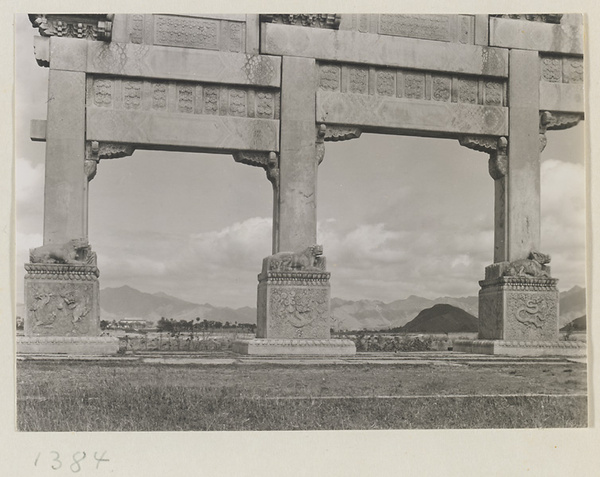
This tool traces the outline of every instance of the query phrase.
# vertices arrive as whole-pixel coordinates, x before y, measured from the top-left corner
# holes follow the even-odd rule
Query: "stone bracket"
[[[328,125],[322,123],[317,126],[315,146],[317,163],[320,165],[324,159],[325,151],[325,147],[324,142],[349,140],[350,139],[359,138],[363,131],[357,127]]]
[[[269,152],[259,151],[240,151],[233,154],[234,159],[236,162],[252,166],[261,167],[265,169],[267,175],[267,179],[272,183],[275,188],[279,188],[279,157],[277,153],[273,151]]]
[[[465,135],[459,137],[459,144],[474,150],[490,154],[490,158],[488,164],[490,175],[495,181],[505,177],[508,171],[508,158],[507,156],[508,142],[507,138],[503,136],[499,137],[491,136],[477,136]]]

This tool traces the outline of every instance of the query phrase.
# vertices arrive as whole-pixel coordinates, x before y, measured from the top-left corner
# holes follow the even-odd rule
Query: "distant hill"
[[[128,286],[123,286],[118,288],[105,288],[100,291],[101,319],[109,321],[127,318],[138,318],[157,322],[162,316],[169,319],[190,321],[197,318],[223,322],[256,323],[256,309],[245,307],[238,309],[233,309],[225,307],[215,307],[209,304],[201,305],[183,300],[161,292],[151,294],[140,291]]]
[[[377,330],[402,327],[424,309],[443,303],[450,304],[464,310],[473,315],[478,315],[478,300],[476,296],[456,298],[452,297],[441,297],[433,300],[413,295],[405,299],[397,300],[388,304],[374,300],[365,300],[355,301],[332,298],[331,303],[331,310],[334,320],[334,328],[342,330],[359,330],[364,329]]]
[[[447,304],[437,304],[432,307],[421,311],[416,317],[401,329],[405,332],[478,332],[478,318],[467,312],[457,307]]]
[[[561,328],[560,331],[586,331],[587,328],[586,317],[585,315],[571,321]]]
[[[583,287],[575,286],[568,290],[559,294],[559,309],[560,317],[559,321],[561,327],[572,321],[586,314],[586,297],[585,295],[586,291]]]

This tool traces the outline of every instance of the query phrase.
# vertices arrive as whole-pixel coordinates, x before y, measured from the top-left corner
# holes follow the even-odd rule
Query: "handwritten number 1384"
[[[71,457],[70,462],[66,461],[64,463],[58,451],[52,451],[48,453],[49,455],[49,465],[51,469],[56,470],[62,469],[63,465],[68,465],[71,471],[75,473],[82,471],[82,462],[86,459],[87,455],[85,451],[76,451]],[[105,458],[106,452],[105,450],[100,456],[98,452],[94,452],[93,457],[96,463],[95,469],[99,469],[100,463],[103,462],[109,462],[109,459]],[[39,452],[34,461],[34,466],[37,466],[43,453]]]

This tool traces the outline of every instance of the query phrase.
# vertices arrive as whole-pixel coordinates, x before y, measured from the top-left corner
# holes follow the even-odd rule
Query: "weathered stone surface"
[[[490,18],[490,46],[550,52],[578,54],[583,54],[583,25],[578,25],[567,23],[555,24],[498,18]]]
[[[214,151],[250,150],[277,151],[279,147],[279,121],[255,118],[251,119],[246,118],[202,115],[174,115],[167,113],[132,110],[116,110],[101,108],[87,108],[87,140],[110,141],[135,144],[139,146],[172,146],[185,150],[193,150],[202,149]]]
[[[547,277],[540,277],[512,276],[482,281],[479,296],[479,339],[486,339],[544,341],[558,341],[558,291],[556,287],[557,280]]]
[[[538,53],[534,51],[512,50],[510,56],[509,107],[509,165],[507,178],[508,254],[508,261],[526,258],[532,250],[540,250],[540,193],[539,96],[531,93],[539,87]]]
[[[278,243],[275,251],[295,251],[302,250],[316,243],[316,207],[317,173],[318,163],[316,155],[315,101],[316,69],[315,59],[284,57],[282,67],[281,124],[280,177],[279,181],[280,185],[278,204],[278,217],[274,217],[274,225],[278,231]],[[320,31],[316,29],[307,29],[313,31]]]
[[[340,30],[350,30],[368,33],[377,33],[383,35],[412,38],[467,44],[474,44],[475,28],[475,17],[471,15],[452,15],[430,14],[417,15],[413,14],[388,14],[342,14],[340,25]]]
[[[49,96],[46,134],[45,197],[44,210],[44,243],[64,243],[70,240],[87,237],[87,178],[84,171],[85,139],[85,73],[51,70],[49,76]]]
[[[355,344],[351,340],[339,339],[262,339],[258,338],[251,340],[240,340],[233,343],[232,348],[234,352],[246,355],[267,356],[290,355],[337,356],[353,356],[356,352]]]
[[[97,268],[93,266],[46,264],[30,264],[25,266],[28,273],[25,279],[25,297],[26,303],[25,336],[99,336],[100,332],[99,321],[99,308],[98,299],[99,295],[98,274]]]
[[[587,351],[585,342],[571,341],[528,341],[520,340],[516,341],[494,340],[455,340],[453,344],[453,351],[467,353],[496,355],[532,357],[545,356],[586,357]]]
[[[540,106],[540,110],[576,112],[583,113],[585,108],[584,103],[584,89],[582,84],[568,84],[541,82],[539,86]]]
[[[120,43],[84,42],[73,39],[52,37],[50,41],[50,68],[111,75],[145,77],[179,80],[278,87],[280,83],[281,59],[273,56],[199,50],[130,43]]]
[[[116,354],[119,350],[119,340],[115,337],[50,336],[25,336],[23,337],[17,337],[17,354],[21,355],[28,354],[37,354],[41,355],[50,354],[54,355],[59,354],[64,354],[75,357],[78,356],[103,356]]]
[[[393,130],[435,132],[445,134],[472,134],[501,136],[508,134],[508,108],[496,106],[484,106],[436,101],[426,101],[406,100],[381,96],[317,91],[317,121],[329,124],[344,124],[385,131]]]
[[[262,24],[261,48],[265,54],[299,56],[324,60],[370,64],[469,74],[502,77],[508,76],[508,51],[502,49],[424,40],[368,34],[351,31],[338,31],[271,24]]]

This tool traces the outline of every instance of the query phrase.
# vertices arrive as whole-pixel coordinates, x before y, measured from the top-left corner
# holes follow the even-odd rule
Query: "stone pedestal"
[[[244,354],[267,355],[352,355],[356,352],[354,343],[350,340],[330,339],[330,329],[332,322],[330,312],[330,273],[325,271],[325,258],[317,256],[322,252],[319,246],[313,246],[300,253],[280,253],[264,259],[262,272],[259,276],[257,312],[257,338],[253,340],[236,342],[233,347],[234,351]]]
[[[461,352],[523,356],[544,356],[548,355],[571,356],[585,355],[585,343],[559,341],[559,294],[556,285],[558,280],[550,277],[550,267],[537,263],[533,260],[520,260],[511,263],[507,262],[496,263],[486,268],[486,279],[480,282],[481,288],[479,295],[479,339],[474,341],[468,340],[459,340],[454,343],[454,350]],[[535,267],[537,271],[536,276],[524,273],[524,269]]]
[[[24,331],[26,336],[17,338],[17,353],[64,354],[94,354],[103,355],[116,353],[119,347],[117,338],[100,336],[98,268],[92,265],[48,263],[26,263],[25,290],[26,312]]]

